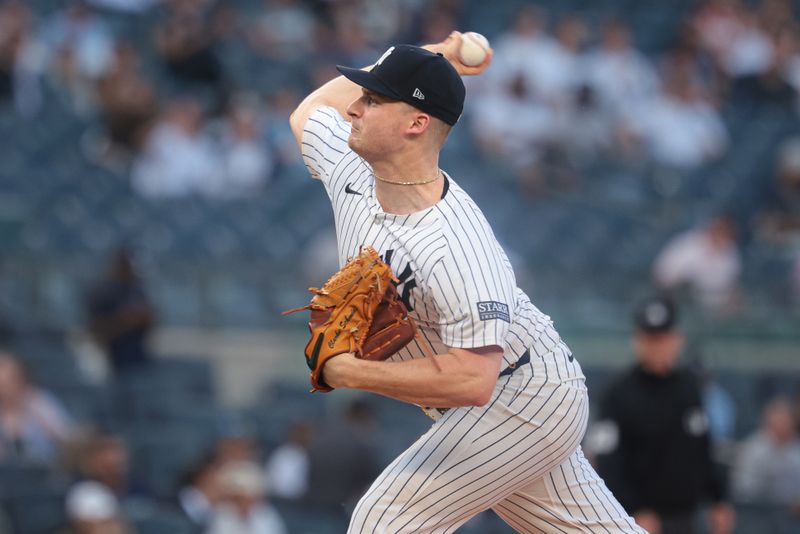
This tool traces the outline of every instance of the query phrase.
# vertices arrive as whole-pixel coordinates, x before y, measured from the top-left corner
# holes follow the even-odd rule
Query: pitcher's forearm
[[[333,387],[357,389],[376,393],[403,401],[424,406],[446,408],[464,406],[482,405],[489,401],[499,370],[498,359],[474,355],[465,360],[463,356],[444,353],[432,357],[398,362],[376,362],[358,359],[350,354],[335,357],[326,363],[323,373],[324,380]]]

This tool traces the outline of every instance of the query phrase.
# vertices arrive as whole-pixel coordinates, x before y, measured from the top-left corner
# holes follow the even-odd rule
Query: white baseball
[[[486,57],[490,46],[488,40],[481,34],[474,32],[467,32],[462,35],[462,40],[459,52],[459,59],[465,66],[474,67],[482,64]]]

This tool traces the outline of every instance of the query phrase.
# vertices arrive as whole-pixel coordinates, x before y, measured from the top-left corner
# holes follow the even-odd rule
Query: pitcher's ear
[[[431,116],[426,113],[418,112],[411,116],[411,121],[408,128],[408,133],[418,135],[425,133],[429,129],[431,125]]]

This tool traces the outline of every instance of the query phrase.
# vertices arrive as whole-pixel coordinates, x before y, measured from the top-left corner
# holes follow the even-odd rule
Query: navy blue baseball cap
[[[443,121],[452,126],[456,123],[463,110],[465,95],[465,88],[460,76],[450,62],[440,54],[434,53],[420,47],[409,45],[397,45],[388,49],[370,71],[350,67],[336,66],[345,77],[364,88],[389,98],[405,102]]]
[[[658,333],[670,331],[675,327],[677,320],[677,311],[674,302],[670,299],[659,296],[655,296],[647,299],[640,303],[634,313],[634,321],[638,329],[647,333]]]

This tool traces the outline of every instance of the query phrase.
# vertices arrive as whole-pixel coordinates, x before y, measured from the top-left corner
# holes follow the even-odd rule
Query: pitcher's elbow
[[[304,126],[301,122],[301,114],[298,107],[289,115],[289,122],[291,129],[296,137],[298,134],[298,132],[302,132]]]
[[[470,393],[469,405],[479,407],[484,406],[489,403],[492,397],[494,389],[494,384],[486,385],[488,384],[477,384]]]

